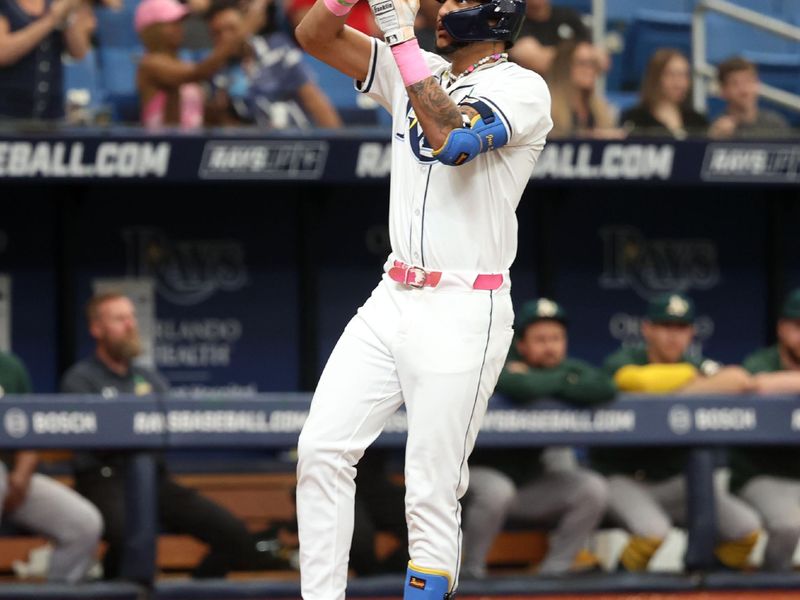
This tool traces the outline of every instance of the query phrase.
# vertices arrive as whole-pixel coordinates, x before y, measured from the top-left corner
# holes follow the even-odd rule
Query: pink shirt
[[[199,84],[183,84],[179,89],[180,119],[180,127],[187,129],[196,129],[203,126],[203,92]],[[147,128],[156,128],[164,126],[167,98],[166,92],[159,90],[141,110],[141,122]]]

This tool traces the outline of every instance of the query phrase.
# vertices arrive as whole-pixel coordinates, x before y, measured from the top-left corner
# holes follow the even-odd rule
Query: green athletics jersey
[[[513,349],[498,381],[496,391],[520,406],[526,406],[539,399],[546,398],[557,399],[583,406],[589,406],[609,401],[615,396],[616,389],[611,379],[600,370],[580,360],[567,358],[555,368],[536,368],[525,365]],[[477,449],[470,458],[470,465],[491,466],[504,472],[518,484],[531,479],[541,473],[540,457],[543,448],[506,448],[500,449]]]
[[[771,347],[765,348],[755,352],[748,356],[743,362],[743,367],[752,374],[775,372],[784,370],[781,360],[777,345]]]
[[[733,448],[729,452],[729,461],[731,469],[731,489],[738,492],[751,478],[760,475],[800,480],[800,455],[796,446],[750,446]],[[776,345],[755,352],[747,357],[743,363],[743,367],[752,374],[777,372],[785,370]]]
[[[688,450],[676,447],[650,446],[648,447],[599,447],[590,449],[590,458],[593,468],[606,475],[622,474],[649,481],[661,481],[682,473],[688,457]],[[644,366],[651,364],[644,346],[621,348],[609,356],[604,363],[604,370],[611,378],[621,368],[628,365]],[[701,358],[684,355],[684,360],[702,372],[705,364],[714,362]]]

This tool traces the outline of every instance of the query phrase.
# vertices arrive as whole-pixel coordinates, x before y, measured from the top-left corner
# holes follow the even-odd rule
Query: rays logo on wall
[[[151,277],[155,280],[157,293],[170,302],[185,306],[199,304],[219,291],[233,292],[242,289],[249,281],[244,244],[237,239],[171,240],[160,230],[145,228],[123,230],[127,259],[127,275],[139,277]]]
[[[433,148],[430,147],[412,107],[410,101],[407,102],[407,117],[406,122],[407,126],[405,134],[408,138],[410,148],[418,161],[425,164],[433,163],[437,160],[433,155]]]
[[[647,301],[657,294],[669,292],[690,292],[694,290],[709,290],[719,282],[720,273],[717,243],[710,239],[648,239],[636,228],[623,225],[602,228],[599,233],[603,246],[603,270],[599,279],[600,288],[611,290],[630,289]]]

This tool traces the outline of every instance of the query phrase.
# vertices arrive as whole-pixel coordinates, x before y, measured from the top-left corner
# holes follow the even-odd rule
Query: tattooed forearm
[[[407,87],[409,98],[422,128],[430,142],[436,147],[443,143],[450,131],[463,125],[462,117],[458,107],[433,77],[429,77],[419,82]]]

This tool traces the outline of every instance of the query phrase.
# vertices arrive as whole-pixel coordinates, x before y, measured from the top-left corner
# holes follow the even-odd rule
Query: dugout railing
[[[0,447],[9,450],[28,448],[116,449],[130,453],[127,481],[127,516],[123,571],[125,579],[151,589],[155,582],[155,545],[157,536],[154,451],[173,449],[213,449],[222,452],[235,449],[274,450],[294,447],[311,399],[308,394],[266,394],[249,398],[224,401],[126,396],[111,399],[89,396],[54,395],[6,396],[0,400]],[[688,571],[713,570],[715,530],[712,475],[716,449],[727,445],[800,445],[800,396],[645,396],[623,395],[619,400],[594,409],[580,409],[548,400],[522,409],[494,397],[477,442],[479,446],[510,447],[562,445],[614,446],[671,445],[692,448],[688,467],[687,523],[688,547],[685,560]],[[391,420],[375,444],[390,448],[401,448],[405,440],[405,419],[401,410]],[[800,578],[760,579],[773,587],[800,584]],[[653,576],[649,584],[664,585],[663,577],[679,588],[688,581],[668,576]],[[647,587],[647,582],[617,579],[614,586]],[[282,593],[296,584],[281,582],[273,590]],[[392,579],[382,579],[380,585],[391,588]],[[729,575],[726,581],[743,582]],[[514,587],[527,585],[515,579]],[[590,586],[591,580],[576,585]]]

